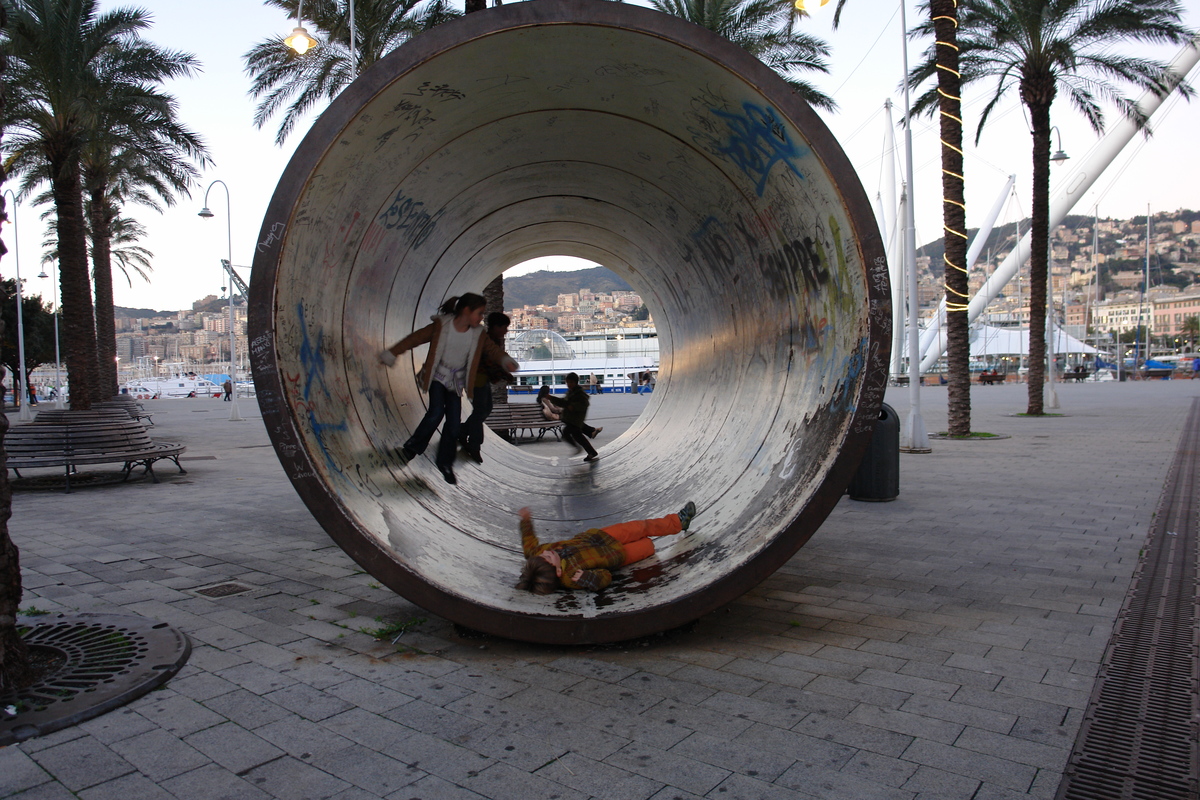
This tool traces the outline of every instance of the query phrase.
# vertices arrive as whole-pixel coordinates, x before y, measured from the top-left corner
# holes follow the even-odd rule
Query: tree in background
[[[1051,106],[1061,90],[1097,133],[1104,131],[1104,116],[1099,102],[1110,101],[1129,119],[1144,129],[1147,120],[1134,101],[1119,93],[1120,83],[1163,96],[1178,88],[1190,97],[1193,90],[1170,73],[1167,65],[1157,60],[1121,54],[1122,45],[1168,44],[1182,47],[1195,35],[1181,23],[1181,5],[1173,0],[960,0],[958,42],[963,87],[989,78],[995,81],[991,98],[983,110],[976,135],[977,144],[989,116],[999,102],[1015,88],[1030,117],[1033,182],[1030,273],[1030,330],[1027,414],[1042,415],[1046,361],[1046,318],[1049,229],[1049,173],[1051,149]]]
[[[244,55],[245,70],[252,80],[251,96],[258,101],[254,119],[256,127],[262,128],[278,111],[285,110],[274,141],[280,146],[293,131],[296,121],[323,101],[331,101],[364,70],[416,34],[461,15],[444,0],[355,0],[355,36],[357,71],[353,69],[350,48],[349,3],[345,0],[307,0],[304,4],[305,20],[310,23],[321,42],[319,46],[301,55],[290,49],[279,35],[260,42]],[[265,0],[264,4],[284,10],[291,17],[297,16],[299,0]]]
[[[661,12],[679,17],[709,30],[740,46],[775,71],[803,98],[812,106],[828,111],[836,110],[836,101],[799,76],[804,73],[828,73],[828,43],[796,29],[796,13],[792,0],[650,0],[651,7]]]
[[[24,330],[25,372],[27,376],[42,364],[53,363],[55,355],[54,337],[55,319],[49,308],[45,306],[41,297],[22,295],[22,318]],[[11,378],[14,395],[24,402],[28,395],[27,388],[19,384],[21,374],[20,369],[19,348],[16,306],[16,283],[14,279],[2,279],[0,283],[0,318],[5,326],[0,338],[0,362],[8,371]]]

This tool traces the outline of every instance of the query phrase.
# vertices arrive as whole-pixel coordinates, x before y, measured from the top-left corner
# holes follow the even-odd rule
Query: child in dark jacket
[[[587,462],[595,462],[598,458],[598,454],[583,431],[590,402],[588,394],[580,387],[578,373],[570,372],[565,377],[568,390],[565,397],[561,399],[553,395],[547,395],[545,399],[562,409],[561,420],[563,424],[563,439],[586,451],[588,455],[583,459]]]

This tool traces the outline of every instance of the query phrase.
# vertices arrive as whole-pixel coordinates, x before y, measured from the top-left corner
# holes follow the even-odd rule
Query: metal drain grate
[[[191,644],[184,634],[166,623],[144,618],[120,615],[82,614],[18,619],[18,632],[31,650],[40,650],[59,666],[31,687],[0,696],[0,747],[65,728],[100,715],[129,702],[167,681],[180,670],[190,656]]]
[[[233,582],[227,582],[193,590],[195,593],[211,598],[222,598],[252,591],[253,587]]]
[[[1200,794],[1200,656],[1197,646],[1197,506],[1194,496],[1200,475],[1200,400],[1194,400],[1136,575],[1116,623],[1067,770],[1058,791],[1057,800],[1195,800]]]

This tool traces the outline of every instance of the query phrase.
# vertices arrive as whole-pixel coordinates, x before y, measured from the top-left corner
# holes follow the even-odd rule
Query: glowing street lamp
[[[297,27],[293,30],[292,34],[284,39],[285,44],[299,55],[304,55],[308,50],[318,46],[318,41],[311,37],[303,26],[302,21],[302,1],[298,4],[297,17]]]
[[[823,11],[827,6],[832,5],[832,0],[795,0],[794,5],[795,9],[807,16],[812,16],[817,12]]]

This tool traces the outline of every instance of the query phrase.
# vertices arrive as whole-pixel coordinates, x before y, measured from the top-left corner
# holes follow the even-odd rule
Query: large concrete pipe
[[[811,536],[841,496],[872,432],[887,376],[891,320],[886,264],[871,208],[848,162],[822,122],[774,73],[730,43],[679,19],[637,7],[589,0],[539,0],[476,13],[426,33],[374,65],[330,105],[300,145],[277,188],[263,225],[250,291],[250,351],[263,419],[296,490],[333,539],[371,574],[414,603],[466,626],[515,639],[561,643],[610,641],[669,629],[728,602],[770,575]],[[661,373],[648,407],[624,435],[600,445],[601,461],[533,456],[488,434],[481,466],[462,465],[457,486],[445,485],[428,455],[403,466],[394,451],[417,425],[426,407],[413,376],[424,349],[389,371],[376,360],[380,349],[425,323],[445,297],[480,289],[507,267],[550,253],[594,259],[627,279],[645,298],[660,333]],[[670,514],[692,498],[701,510],[690,535],[661,541],[657,557],[624,570],[605,592],[537,596],[512,589],[522,565],[516,510],[529,504],[543,542],[614,522]]]

